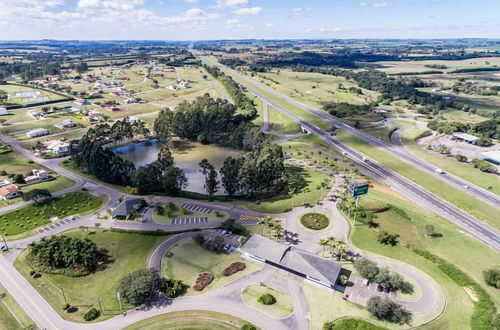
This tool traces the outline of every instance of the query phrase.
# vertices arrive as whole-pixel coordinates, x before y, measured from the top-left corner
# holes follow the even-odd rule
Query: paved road
[[[471,187],[465,192],[492,205],[500,208],[500,196],[460,178],[447,175],[436,174],[435,169],[437,167],[426,162],[406,151],[392,146],[384,141],[362,131],[356,129],[340,121],[325,111],[306,105],[278,92],[267,86],[235,71],[227,67],[222,66],[227,70],[238,76],[242,79],[253,84],[282,99],[322,119],[340,129],[344,130],[368,143],[393,155],[404,161],[425,171],[439,179],[452,185],[462,190],[464,185]],[[266,99],[262,95],[258,97]],[[243,84],[248,88],[248,84]]]
[[[377,162],[367,157],[361,153],[343,144],[331,137],[329,133],[321,129],[315,125],[303,120],[280,105],[271,100],[248,84],[243,84],[250,92],[271,105],[298,123],[309,132],[316,135],[335,148],[373,173],[375,178],[393,188],[409,199],[415,201],[420,205],[452,221],[456,224],[465,229],[474,237],[489,246],[500,251],[500,232],[496,229],[482,222],[455,206],[400,175]],[[360,132],[360,134],[369,136],[378,145],[381,141],[364,133]],[[329,121],[331,116],[322,111],[318,110],[324,119],[326,114]],[[338,123],[337,126],[345,129],[346,124]],[[229,69],[236,75],[242,76],[233,70]],[[288,97],[284,96],[282,97],[288,101]],[[243,79],[251,79],[244,76]],[[292,99],[292,103],[297,104]],[[316,111],[312,113],[318,115]],[[332,119],[332,123],[337,122]]]

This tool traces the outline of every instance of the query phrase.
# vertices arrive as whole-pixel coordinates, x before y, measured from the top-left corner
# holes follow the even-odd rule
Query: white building
[[[33,169],[32,171],[33,175],[25,177],[24,180],[26,184],[32,184],[41,182],[46,181],[50,178],[49,177],[48,173],[44,170]]]
[[[59,123],[55,124],[56,127],[61,129],[68,128],[76,126],[74,122],[70,119],[66,119]]]
[[[42,136],[49,135],[50,133],[51,132],[44,128],[39,128],[31,130],[25,134],[30,138],[34,138]]]
[[[8,115],[8,112],[6,108],[0,108],[0,116],[7,115]]]
[[[56,140],[51,140],[53,141],[48,141],[44,143],[45,146],[48,151],[53,153],[56,154],[63,154],[69,152],[69,143],[68,143],[64,141]]]

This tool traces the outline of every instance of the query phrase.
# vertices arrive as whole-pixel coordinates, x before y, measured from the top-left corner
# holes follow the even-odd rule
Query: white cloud
[[[191,3],[191,4],[196,3],[198,3],[198,0],[184,0],[184,2]]]
[[[144,0],[79,0],[76,6],[80,9],[108,9],[121,10],[125,11],[132,10],[138,6],[144,4]]]
[[[262,7],[253,7],[251,8],[243,8],[235,10],[233,13],[237,15],[254,15],[258,14],[262,11]]]
[[[367,5],[367,3],[366,2],[363,2],[359,3],[359,6],[362,7],[366,7]]]
[[[274,24],[272,23],[267,23],[264,25],[268,28],[273,28],[274,26]]]
[[[233,8],[241,6],[248,5],[249,4],[249,0],[218,0],[216,5],[215,8],[219,8],[231,7]]]
[[[374,3],[372,6],[372,7],[377,8],[381,8],[388,7],[392,6],[392,2],[382,2],[380,3]]]

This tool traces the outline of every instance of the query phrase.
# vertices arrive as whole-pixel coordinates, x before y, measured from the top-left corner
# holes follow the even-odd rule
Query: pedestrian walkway
[[[188,224],[203,223],[208,222],[208,217],[197,217],[193,218],[177,218],[172,220],[171,224],[175,225],[184,224]]]
[[[64,225],[68,224],[77,220],[79,218],[75,217],[71,217],[61,221],[55,222],[47,226],[37,230],[39,234],[40,233],[43,233]]]
[[[200,206],[184,203],[182,206],[182,208],[184,208],[188,210],[200,213],[207,214],[211,213],[213,209]]]
[[[259,221],[264,218],[263,217],[247,215],[240,215],[240,216],[239,220],[244,221]]]

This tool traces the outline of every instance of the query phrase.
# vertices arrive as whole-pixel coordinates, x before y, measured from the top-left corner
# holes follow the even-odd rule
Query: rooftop
[[[496,151],[482,152],[477,153],[484,159],[487,159],[500,163],[500,150]]]
[[[460,139],[472,142],[479,140],[479,137],[474,136],[466,133],[456,132],[452,135]]]

